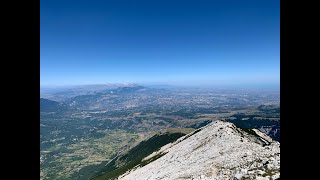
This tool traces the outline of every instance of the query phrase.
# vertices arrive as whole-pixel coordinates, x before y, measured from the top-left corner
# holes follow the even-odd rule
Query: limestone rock
[[[152,153],[147,159],[161,153],[165,154],[160,158],[142,167],[139,167],[120,176],[119,179],[124,180],[151,180],[160,179],[165,180],[192,179],[207,180],[238,179],[246,178],[247,179],[259,179],[263,180],[276,179],[280,177],[280,143],[272,139],[258,130],[248,131],[238,128],[231,123],[223,121],[215,121],[203,127],[196,134],[195,132],[180,138],[175,142],[162,147],[159,151]]]

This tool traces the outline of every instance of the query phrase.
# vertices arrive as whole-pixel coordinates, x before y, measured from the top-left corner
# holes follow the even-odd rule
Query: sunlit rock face
[[[272,139],[258,130],[247,130],[238,128],[231,123],[222,121],[214,121],[206,126],[202,127],[200,131],[195,133],[191,133],[183,137],[179,138],[176,142],[165,145],[158,151],[145,158],[145,160],[149,159],[159,154],[165,154],[160,158],[142,167],[138,167],[119,177],[119,179],[126,180],[130,180],[177,179],[205,179],[209,180],[230,179],[276,179],[280,178],[280,143]]]

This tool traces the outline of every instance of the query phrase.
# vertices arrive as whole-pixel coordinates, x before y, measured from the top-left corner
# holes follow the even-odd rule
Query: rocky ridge
[[[165,180],[178,179],[202,179],[206,180],[235,179],[276,179],[280,178],[280,143],[272,139],[258,130],[254,129],[242,129],[237,127],[231,123],[223,121],[215,121],[187,135],[180,138],[176,141],[168,144],[164,146],[159,150],[144,158],[144,161],[160,155],[160,158],[142,167],[136,167],[118,178],[122,180],[146,180],[161,179]]]

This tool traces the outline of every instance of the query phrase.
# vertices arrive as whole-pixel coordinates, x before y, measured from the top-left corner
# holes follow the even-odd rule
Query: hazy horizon
[[[258,86],[279,85],[280,80],[280,0],[242,1],[233,0],[219,1],[172,1],[162,0],[146,1],[142,0],[134,1],[60,1],[41,1],[40,6],[40,86],[50,86],[113,83],[150,83],[201,86],[205,85],[224,86],[234,85],[241,86]]]
[[[187,84],[189,83],[172,83],[150,82],[145,82],[141,83],[133,82],[106,82],[104,83],[94,83],[76,84],[50,85],[40,85],[40,89],[64,89],[80,87],[91,86],[112,85],[139,85],[147,87],[172,88],[191,88],[218,89],[231,89],[235,88],[242,89],[260,89],[265,90],[269,89],[274,90],[280,90],[280,84],[274,83],[270,83],[250,84],[246,84],[240,83],[236,84],[209,84],[193,83]]]

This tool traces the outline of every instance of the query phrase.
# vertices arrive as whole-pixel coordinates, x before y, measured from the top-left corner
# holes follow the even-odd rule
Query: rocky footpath
[[[168,144],[164,146],[158,151],[153,153],[144,159],[145,162],[154,157],[161,157],[142,167],[136,167],[118,178],[122,180],[157,180],[161,179],[165,180],[180,179],[224,180],[225,179],[262,179],[270,180],[280,178],[280,143],[272,140],[271,138],[258,130],[242,129],[237,127],[231,123],[223,121],[215,121],[181,138],[173,143]]]

